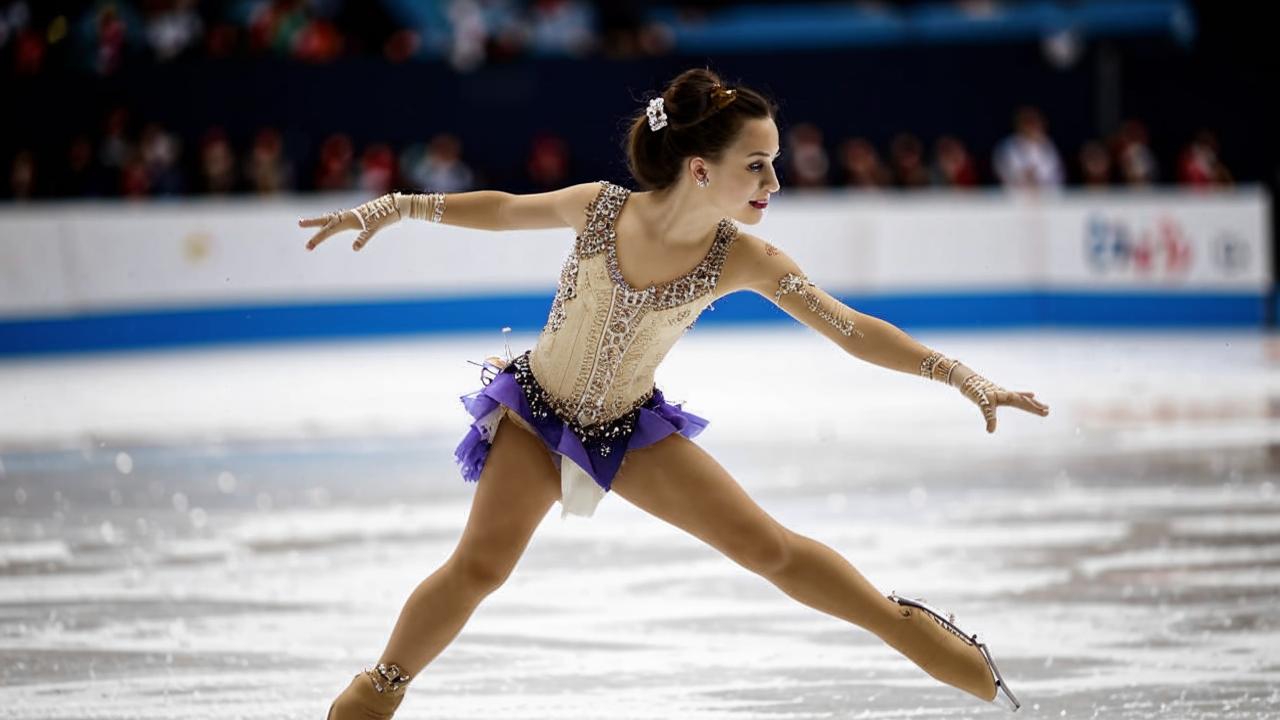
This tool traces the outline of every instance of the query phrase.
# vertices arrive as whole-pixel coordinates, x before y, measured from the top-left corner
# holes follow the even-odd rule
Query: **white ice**
[[[699,326],[673,350],[656,377],[667,398],[712,421],[699,441],[779,523],[837,549],[880,589],[928,599],[987,642],[1030,718],[1266,718],[1280,713],[1280,499],[1276,491],[1280,436],[1280,340],[1249,331],[912,333],[1009,389],[1033,391],[1053,409],[1047,419],[1002,407],[996,434],[986,434],[979,411],[953,389],[859,361],[806,329],[730,330]],[[463,483],[449,456],[469,420],[457,397],[479,387],[478,361],[503,349],[498,330],[490,335],[34,358],[0,364],[0,718],[319,718],[353,673],[376,660],[407,594],[449,555],[465,522],[475,486]],[[419,675],[397,718],[947,718],[999,712],[937,682],[863,630],[803,605],[680,530],[608,495],[590,520],[548,513],[509,581],[483,602],[456,640]],[[533,343],[527,334],[510,338],[517,352]]]

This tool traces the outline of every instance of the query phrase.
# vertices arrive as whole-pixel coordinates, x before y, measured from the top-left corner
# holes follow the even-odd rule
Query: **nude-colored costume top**
[[[728,217],[719,222],[711,249],[691,271],[673,280],[641,289],[630,287],[618,268],[614,223],[631,190],[600,180],[601,190],[586,210],[589,219],[564,263],[547,322],[529,356],[532,375],[553,400],[553,405],[562,416],[586,425],[617,419],[651,398],[656,367],[714,298],[714,291],[727,253],[738,233],[737,225]],[[571,513],[581,506],[588,516],[604,492],[573,462],[562,462],[562,506]]]

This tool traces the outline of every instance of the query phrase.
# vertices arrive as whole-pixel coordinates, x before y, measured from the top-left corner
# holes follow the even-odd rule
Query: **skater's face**
[[[764,217],[770,195],[780,189],[774,165],[780,153],[778,128],[771,117],[747,120],[735,141],[726,151],[721,163],[706,163],[699,174],[704,173],[711,183],[704,189],[709,192],[708,198],[724,214],[746,224],[756,224]]]

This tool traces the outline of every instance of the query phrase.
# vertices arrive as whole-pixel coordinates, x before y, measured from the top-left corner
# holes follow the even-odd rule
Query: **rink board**
[[[351,232],[331,239],[309,254],[302,249],[311,233],[295,226],[295,218],[361,202],[362,196],[330,196],[320,200],[229,200],[139,204],[84,202],[11,206],[0,211],[0,355],[316,337],[537,329],[546,321],[558,271],[573,241],[568,229],[498,233],[410,221],[386,229],[358,254],[350,252]],[[1270,321],[1274,292],[1270,198],[1262,188],[1210,194],[1171,190],[1100,194],[1012,195],[1001,192],[884,194],[783,191],[760,224],[742,227],[782,248],[818,284],[855,309],[901,326],[958,328],[1064,326],[1131,327],[1260,326]],[[719,299],[698,324],[794,322],[761,296],[743,292]]]

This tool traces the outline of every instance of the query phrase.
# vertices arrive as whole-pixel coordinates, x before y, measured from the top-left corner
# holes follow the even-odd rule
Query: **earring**
[[[709,178],[703,176],[696,181],[699,187],[705,188],[709,183]]]

